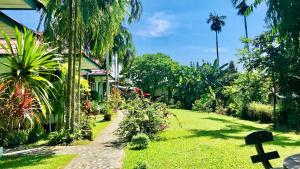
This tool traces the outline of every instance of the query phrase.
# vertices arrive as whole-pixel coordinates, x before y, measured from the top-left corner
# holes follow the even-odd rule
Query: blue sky
[[[243,46],[240,42],[240,37],[245,35],[243,18],[236,15],[237,11],[233,7],[230,0],[211,0],[207,1],[199,0],[142,0],[144,9],[142,17],[140,21],[128,26],[133,35],[138,54],[162,52],[169,55],[175,60],[183,64],[188,64],[192,61],[201,61],[203,60],[211,62],[216,58],[215,45],[215,34],[210,31],[210,26],[206,23],[209,13],[214,11],[221,15],[227,15],[225,27],[219,37],[220,45],[220,54],[221,64],[233,60],[237,61],[236,50]],[[261,6],[248,18],[249,34],[251,38],[259,34],[266,29],[264,20],[266,12],[266,6]],[[5,13],[33,29],[36,29],[39,20],[39,16],[36,11],[10,11]]]

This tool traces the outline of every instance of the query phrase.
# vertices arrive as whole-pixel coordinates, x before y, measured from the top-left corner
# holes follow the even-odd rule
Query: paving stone
[[[121,121],[123,117],[123,112],[118,112],[117,116],[113,120],[104,130],[100,136],[96,137],[94,141],[87,145],[81,146],[60,146],[52,147],[44,146],[36,148],[29,149],[25,147],[19,147],[14,149],[10,149],[4,150],[4,156],[19,155],[42,155],[65,154],[76,154],[79,156],[72,160],[66,168],[67,169],[122,169],[122,160],[125,154],[124,149],[124,144],[120,143],[117,136],[115,134],[116,129],[117,131],[118,126]]]

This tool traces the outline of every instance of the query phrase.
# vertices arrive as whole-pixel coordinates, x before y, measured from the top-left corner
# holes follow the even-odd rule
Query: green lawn
[[[128,169],[132,169],[133,167],[138,161],[145,162],[153,169],[238,169],[262,169],[261,164],[252,164],[250,160],[250,156],[256,154],[255,148],[251,146],[245,146],[244,141],[244,137],[250,132],[258,130],[270,130],[270,126],[253,122],[245,121],[230,117],[215,114],[201,113],[185,110],[170,110],[177,115],[182,124],[183,128],[180,127],[174,118],[170,118],[170,128],[163,132],[160,139],[151,143],[148,149],[138,151],[127,148],[123,168]],[[271,161],[277,167],[281,167],[285,157],[296,153],[300,153],[300,136],[292,133],[276,131],[272,130],[274,133],[276,141],[268,143],[264,146],[267,151],[272,151],[277,150],[281,156],[281,159]]]
[[[110,121],[105,121],[103,120],[104,116],[102,115],[100,115],[96,117],[96,121],[94,125],[92,127],[93,136],[96,137],[101,134],[101,133],[103,130],[104,129],[110,124]],[[90,143],[92,141],[86,140],[77,140],[79,141],[75,141],[72,145],[85,145]],[[114,118],[115,115],[114,114],[112,118]]]
[[[0,169],[61,169],[65,167],[72,159],[76,157],[75,155],[60,155],[58,156],[32,156],[12,157],[4,157],[0,158]]]

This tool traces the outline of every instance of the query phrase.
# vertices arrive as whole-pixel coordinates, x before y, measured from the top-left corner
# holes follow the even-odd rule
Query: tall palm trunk
[[[72,94],[73,88],[72,90],[73,85],[72,78],[72,74],[73,68],[72,70],[73,62],[72,56],[73,48],[73,12],[72,7],[73,9],[73,0],[69,0],[68,2],[69,10],[69,24],[70,30],[69,35],[68,46],[69,44],[68,55],[68,75],[67,96],[68,94],[67,99],[68,104],[67,105],[66,122],[66,129],[69,129],[70,127],[70,119],[72,112]]]
[[[78,57],[78,73],[77,77],[78,75],[77,92],[78,92],[77,95],[78,95],[77,102],[77,114],[78,112],[77,116],[78,114],[77,121],[78,119],[78,124],[80,124],[81,108],[81,90],[80,92],[81,86],[81,56],[82,58],[81,54],[82,38],[81,40],[82,36],[82,31],[80,27],[79,38],[80,42],[79,40],[80,53]]]
[[[218,68],[220,64],[219,51],[219,46],[218,37],[218,33],[216,30],[216,46],[217,56]]]
[[[106,57],[106,99],[108,102],[110,89],[109,82],[109,55],[107,52]]]
[[[246,38],[248,39],[249,38],[248,33],[247,19],[247,16],[244,15],[244,22],[245,28]],[[250,49],[248,41],[247,40],[246,46],[248,50],[249,52],[250,50]]]
[[[76,90],[75,92],[76,86],[76,66],[77,48],[77,42],[76,37],[77,39],[77,6],[78,0],[74,0],[74,30],[73,34],[74,38],[73,40],[74,46],[73,51],[73,65],[72,70],[73,68],[72,75],[72,89],[74,89],[70,92],[72,92],[72,101],[71,99],[72,105],[71,124],[71,130],[73,133],[75,126],[75,117],[76,99]]]

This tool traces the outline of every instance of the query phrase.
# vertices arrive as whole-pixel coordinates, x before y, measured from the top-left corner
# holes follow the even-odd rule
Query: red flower
[[[134,90],[135,93],[141,95],[142,95],[142,92],[140,88],[135,87]]]
[[[88,114],[90,114],[91,105],[91,101],[90,100],[86,100],[85,103],[85,108]]]
[[[143,92],[143,97],[146,98],[147,98],[151,95],[145,92],[144,94]]]

